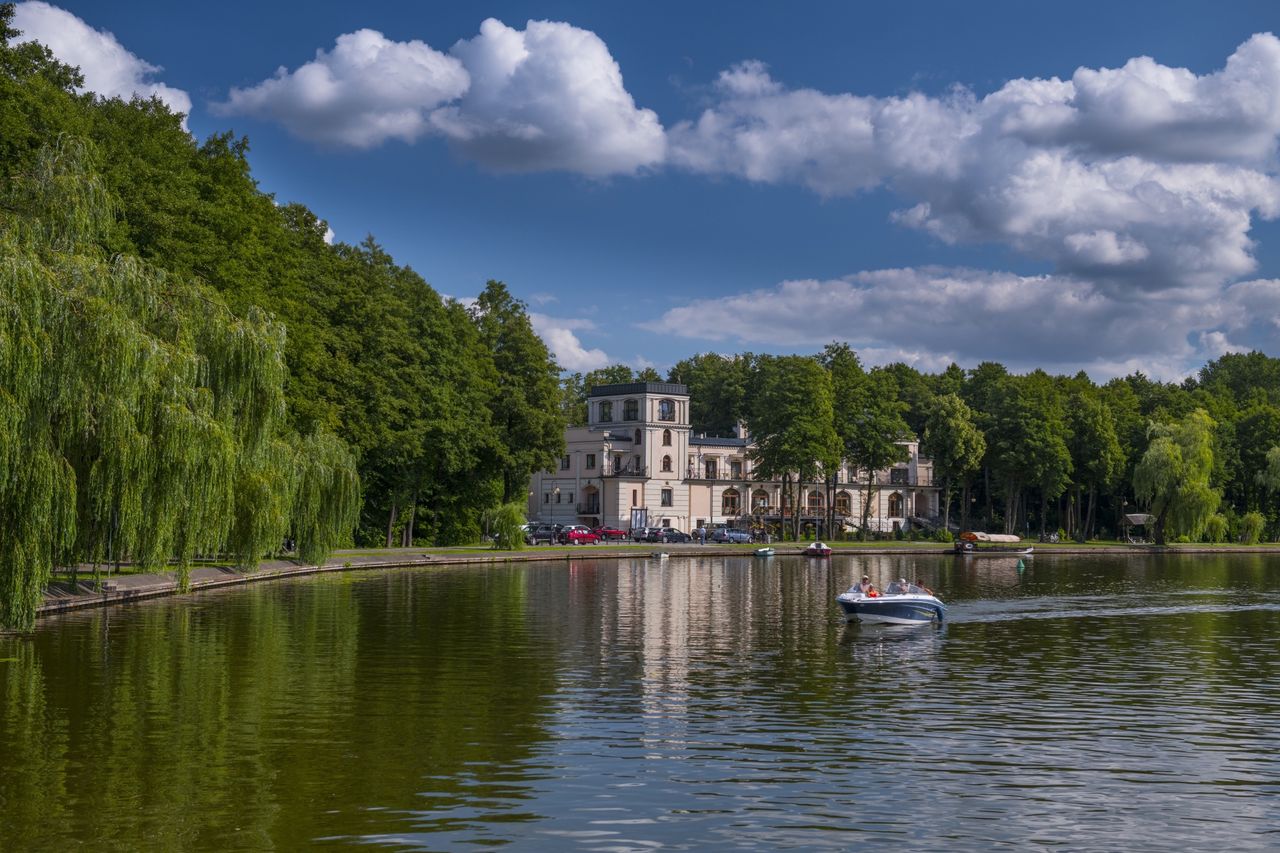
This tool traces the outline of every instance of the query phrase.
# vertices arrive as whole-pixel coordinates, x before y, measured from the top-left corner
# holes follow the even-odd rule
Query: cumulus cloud
[[[21,32],[17,42],[37,41],[47,46],[62,63],[79,67],[84,77],[83,91],[91,91],[105,97],[159,99],[175,112],[185,115],[191,111],[190,96],[184,91],[150,79],[162,69],[143,60],[124,48],[111,32],[96,30],[78,17],[60,8],[35,0],[17,4],[12,25]]]
[[[599,369],[613,362],[602,349],[585,347],[575,332],[595,329],[594,323],[589,320],[578,318],[558,318],[531,311],[528,316],[534,330],[543,340],[562,369],[579,372]]]
[[[245,114],[277,121],[297,137],[320,143],[369,149],[394,138],[408,143],[428,134],[445,138],[465,156],[497,171],[563,170],[597,177],[631,173],[663,161],[666,136],[655,112],[637,108],[606,45],[594,33],[563,23],[531,20],[522,31],[488,18],[474,39],[458,41],[446,55],[419,41],[395,42],[368,28],[339,36],[332,51],[318,50],[316,58],[292,71],[281,67],[272,78],[250,87],[232,90],[227,101],[214,107],[223,114]]]
[[[469,76],[459,60],[438,52],[421,41],[395,42],[368,28],[339,36],[332,51],[317,50],[315,59],[291,72],[281,66],[275,76],[252,87],[232,89],[227,101],[214,107],[220,114],[244,114],[278,121],[295,136],[321,143],[370,149],[392,138],[411,143],[428,130],[431,110],[461,95],[469,87]]]

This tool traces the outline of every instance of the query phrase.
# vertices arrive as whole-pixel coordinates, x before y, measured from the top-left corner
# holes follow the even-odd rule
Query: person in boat
[[[925,587],[924,583],[918,578],[914,585],[920,591],[925,594],[932,595],[934,594],[932,590],[926,586]]]
[[[907,594],[910,590],[910,586],[904,577],[899,579],[899,580],[890,584],[887,590],[887,593],[892,594]]]
[[[873,596],[877,594],[874,586],[867,575],[863,575],[861,581],[854,586],[854,590],[868,596]]]

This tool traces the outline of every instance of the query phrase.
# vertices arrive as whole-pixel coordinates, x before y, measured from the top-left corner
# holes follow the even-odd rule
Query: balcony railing
[[[576,513],[583,515],[598,515],[600,512],[600,506],[598,502],[594,502],[584,503],[580,502],[576,504]]]
[[[628,465],[615,466],[611,467],[603,476],[608,477],[631,477],[642,478],[647,476],[647,466],[642,465],[626,464]]]

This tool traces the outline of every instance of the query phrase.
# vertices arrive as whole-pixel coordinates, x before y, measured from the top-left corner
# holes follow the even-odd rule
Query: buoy
[[[1018,571],[1021,572],[1025,570],[1025,564],[1023,560],[1019,559],[1017,566]]]

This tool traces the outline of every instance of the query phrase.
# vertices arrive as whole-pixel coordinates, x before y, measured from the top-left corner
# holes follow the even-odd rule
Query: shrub
[[[949,530],[940,528],[935,532],[933,538],[938,542],[951,544],[954,540],[954,536]]]
[[[1262,514],[1256,511],[1251,511],[1242,516],[1240,520],[1240,543],[1247,545],[1253,545],[1258,543],[1265,525],[1265,519]]]
[[[526,522],[523,502],[514,501],[486,511],[485,522],[492,535],[494,549],[509,550],[520,550],[525,546],[522,527]]]
[[[1205,541],[1211,543],[1221,543],[1226,539],[1228,528],[1228,522],[1226,517],[1221,513],[1215,513],[1206,522],[1204,534]]]

